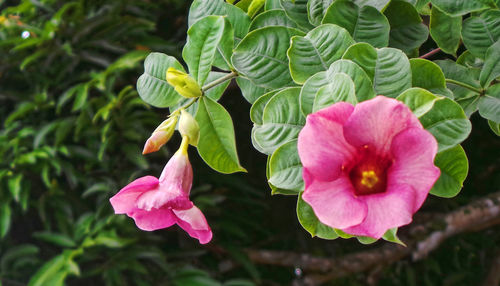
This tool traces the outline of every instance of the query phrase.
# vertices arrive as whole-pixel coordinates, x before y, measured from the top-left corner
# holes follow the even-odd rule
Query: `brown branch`
[[[500,192],[498,192],[469,204],[445,215],[440,215],[426,223],[411,225],[403,240],[407,243],[407,247],[388,243],[379,248],[346,255],[335,259],[316,257],[310,255],[284,251],[256,250],[247,250],[248,257],[255,263],[288,267],[298,267],[307,272],[316,272],[316,274],[310,274],[304,278],[305,285],[319,285],[333,279],[347,276],[354,273],[363,272],[377,267],[389,265],[407,256],[412,256],[413,260],[418,260],[425,257],[439,246],[446,239],[457,234],[469,231],[478,231],[496,224],[500,223]]]
[[[496,255],[492,261],[492,264],[489,271],[488,275],[483,284],[485,286],[499,286],[500,284],[500,251],[496,253]]]
[[[425,59],[426,59],[440,52],[441,50],[441,48],[437,48],[433,50],[432,50],[429,52],[421,56],[420,57],[420,58]]]

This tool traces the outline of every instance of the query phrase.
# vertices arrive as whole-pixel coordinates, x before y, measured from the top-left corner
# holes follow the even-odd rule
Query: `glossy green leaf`
[[[355,3],[360,7],[367,6],[371,6],[376,8],[380,11],[384,10],[390,1],[391,0],[354,0],[354,4]]]
[[[223,17],[217,16],[208,16],[196,22],[188,31],[188,36],[186,45],[184,47],[182,55],[189,68],[190,75],[202,86],[205,82],[211,69],[217,53],[219,45],[223,39],[225,29],[226,21]],[[218,51],[226,50],[220,54],[224,57],[229,58],[231,46],[225,47]]]
[[[8,179],[8,186],[9,192],[10,192],[13,199],[17,202],[19,202],[21,193],[22,191],[22,183],[23,175],[20,173],[19,173]]]
[[[481,86],[485,87],[489,86],[491,82],[500,76],[500,40],[494,44],[490,47],[488,49],[486,53],[484,65],[481,71],[480,76],[480,82]]]
[[[307,4],[308,0],[280,0],[280,4],[286,13],[286,15],[296,23],[303,29],[309,30],[315,27],[311,24],[308,19]]]
[[[63,247],[67,248],[71,248],[76,246],[76,243],[71,238],[66,235],[58,233],[49,232],[45,231],[46,232],[37,232],[33,233],[33,237],[37,239],[57,245]]]
[[[271,89],[280,88],[293,85],[293,82],[289,72],[288,63],[288,59],[286,53],[292,36],[299,35],[303,33],[293,28],[274,26],[262,28],[251,32],[240,42],[234,51],[232,58],[233,65],[239,73],[251,80],[255,84],[262,87]]]
[[[323,72],[319,72],[308,79],[304,84],[301,89],[300,96],[300,109],[304,116],[306,116],[313,112],[313,106],[316,95],[320,88],[325,86],[330,83],[329,78],[329,74],[325,71]]]
[[[440,67],[436,64],[430,61],[423,59],[417,59],[410,59],[410,64],[412,72],[412,87],[418,87],[423,88],[428,90],[435,94],[439,94],[445,96],[453,98],[453,94],[447,89],[446,84],[445,77]]]
[[[401,101],[411,109],[415,116],[420,117],[426,113],[431,110],[435,103],[439,98],[430,92],[424,89],[418,88],[412,88],[407,90],[400,95],[395,99]]]
[[[389,46],[400,49],[409,54],[419,47],[427,40],[429,33],[428,27],[424,25],[422,19],[413,5],[407,2],[400,0],[392,0],[384,13],[390,24],[390,33]]]
[[[364,6],[360,8],[354,3],[348,0],[337,0],[329,7],[322,21],[323,24],[328,23],[337,25],[344,28],[349,32],[356,42],[365,42],[370,44],[375,47],[386,47],[389,42],[390,25],[386,17],[377,9],[371,6]]]
[[[282,10],[274,9],[276,10],[272,10],[266,11],[258,15],[252,22],[249,29],[251,31],[261,28],[272,26],[282,26],[292,28],[298,28],[297,24],[286,16],[286,13]]]
[[[478,105],[479,112],[481,116],[489,120],[496,122],[500,122],[500,84],[495,84],[487,89],[486,94],[480,97]]]
[[[265,3],[265,0],[253,0],[249,6],[247,10],[247,14],[248,14],[250,18],[254,18],[264,7]]]
[[[464,15],[471,12],[478,11],[496,6],[493,0],[430,0],[432,5],[436,6],[446,13],[453,16],[459,16]]]
[[[470,17],[463,22],[462,36],[464,44],[472,54],[479,58],[484,59],[486,54],[487,49],[500,39],[500,10],[489,10],[479,15]]]
[[[349,47],[344,54],[342,58],[350,60],[359,65],[366,73],[372,81],[375,77],[375,72],[377,61],[377,51],[374,47],[367,43],[358,43]]]
[[[343,73],[347,75],[351,78],[354,83],[357,101],[361,102],[362,101],[370,99],[376,96],[374,89],[372,85],[372,82],[364,70],[352,61],[348,60],[338,60],[331,65],[327,72],[328,72],[331,81],[332,81],[331,76],[336,73]]]
[[[293,191],[297,194],[304,189],[304,183],[302,177],[302,166],[297,148],[297,140],[292,140],[279,147],[271,156],[269,164],[269,178],[268,176],[269,183],[278,188]]]
[[[236,39],[241,40],[248,32],[251,20],[249,16],[241,9],[230,4],[226,3],[222,0],[212,0],[208,1],[204,0],[195,0],[192,4],[189,11],[188,22],[188,26],[190,27],[199,20],[205,17],[210,15],[221,16],[227,16],[228,19],[232,26],[234,31],[234,35]]]
[[[490,120],[488,120],[488,123],[492,131],[498,136],[500,136],[500,123],[497,123]]]
[[[243,96],[248,102],[252,104],[261,96],[265,93],[266,93],[267,89],[258,86],[254,84],[249,80],[240,76],[240,77],[235,78],[238,85],[239,86]]]
[[[228,80],[206,91],[205,94],[206,96],[215,101],[218,101],[222,96],[229,85],[231,81],[229,80]],[[207,78],[207,83],[209,83],[219,79],[225,76],[227,76],[227,73],[220,72],[216,72],[212,71],[213,72],[210,72]],[[187,99],[188,102],[191,99]]]
[[[329,7],[333,2],[333,0],[309,0],[307,3],[307,7],[309,22],[316,26],[319,26],[322,22],[322,20],[326,12]]]
[[[387,240],[385,241],[396,243],[401,245],[406,246],[397,236],[397,234],[398,228],[391,228],[393,229],[389,229],[383,236],[382,239]]]
[[[264,154],[271,154],[282,145],[298,137],[298,134],[305,124],[305,119],[300,111],[299,98],[300,88],[287,88],[274,95],[265,106],[262,118],[262,125],[254,127],[253,135],[256,142],[260,147]]]
[[[319,221],[310,205],[305,202],[302,198],[302,194],[298,195],[297,208],[297,216],[300,223],[305,230],[310,233],[312,237],[316,236],[323,239],[335,239],[339,237],[339,236],[334,229],[324,224]]]
[[[425,129],[432,133],[437,140],[439,149],[440,152],[453,147],[465,140],[471,132],[471,123],[466,116],[462,108],[454,101],[448,98],[441,98],[435,102],[433,108],[419,118]]]
[[[75,251],[66,250],[61,254],[53,258],[44,264],[31,278],[27,286],[43,286],[47,285],[56,286],[63,286],[65,280],[68,275],[79,275],[80,273],[78,267],[72,259],[75,255]]]
[[[440,60],[434,62],[440,67],[444,74],[446,79],[451,79],[460,82],[464,83],[478,89],[481,88],[478,80],[474,76],[471,70],[463,66],[459,65],[454,62],[450,60]],[[447,86],[454,94],[455,99],[461,99],[469,97],[475,94],[475,92],[471,90],[457,85],[452,83],[447,83]]]
[[[278,9],[282,9],[280,2],[280,0],[266,0],[265,7],[266,12],[268,10]]]
[[[441,172],[439,179],[436,182],[430,192],[432,194],[441,197],[450,198],[455,196],[459,193],[463,186],[463,182],[467,176],[469,167],[467,157],[463,149],[459,144],[453,147],[437,154],[434,162],[436,166],[440,168]]]
[[[468,118],[478,110],[478,108],[480,96],[479,94],[473,94],[473,95],[469,97],[456,100],[457,103],[461,106],[465,113]]]
[[[199,102],[198,109],[195,118],[200,127],[200,139],[197,147],[200,155],[205,162],[213,169],[221,173],[232,173],[246,170],[240,165],[236,149],[233,123],[229,114],[220,104],[204,96]]]
[[[433,6],[432,9],[430,21],[430,34],[438,46],[444,52],[455,56],[461,40],[462,20],[462,16],[451,16],[445,13],[440,10],[435,6]]]
[[[267,93],[266,93],[257,99],[252,106],[250,112],[250,117],[252,121],[256,124],[262,125],[263,123],[262,119],[263,117],[264,109],[266,105],[269,101],[279,90],[274,90]]]
[[[144,65],[145,69],[144,73],[139,78],[137,82],[137,90],[142,100],[147,103],[153,106],[163,108],[172,106],[178,103],[182,98],[166,80],[166,72],[169,67],[171,67],[184,72],[184,69],[180,63],[173,57],[160,53],[151,53],[146,59]]]
[[[356,44],[347,50],[343,57],[345,59],[350,59],[364,69],[367,74],[369,75],[373,74],[373,84],[376,94],[395,98],[397,96],[402,92],[411,87],[412,79],[410,64],[406,55],[399,50],[391,48],[373,49],[369,44]],[[362,56],[358,57],[361,53]]]
[[[320,88],[316,94],[315,99],[313,105],[313,112],[320,110],[338,102],[348,102],[354,105],[357,101],[355,91],[355,87],[353,82],[349,76],[343,73],[337,73],[330,77],[329,76],[330,83]]]
[[[299,36],[292,37],[290,47],[287,53],[290,63],[290,72],[293,79],[296,83],[302,84],[311,76],[320,71],[327,70],[333,62],[341,58],[344,53],[349,46],[354,43],[348,32],[344,29],[335,25],[329,24],[324,24],[310,31],[305,37]]]
[[[11,222],[11,215],[12,213],[10,205],[8,202],[5,202],[0,205],[0,238],[4,238],[8,232],[10,228]]]

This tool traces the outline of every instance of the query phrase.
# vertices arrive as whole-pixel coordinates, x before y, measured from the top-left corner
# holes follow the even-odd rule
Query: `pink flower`
[[[348,103],[341,102],[309,115],[305,126],[299,134],[298,149],[303,166],[303,176],[305,183],[303,198],[312,208],[320,221],[329,226],[353,235],[381,238],[388,229],[409,224],[412,220],[412,216],[422,205],[429,191],[440,175],[440,170],[433,164],[437,149],[437,143],[434,137],[424,129],[417,118],[406,105],[394,99],[378,96],[376,98],[360,103],[354,107]]]
[[[122,189],[114,196],[110,200],[116,214],[126,214],[134,220],[138,228],[149,231],[170,227],[174,224],[178,224],[183,229],[192,237],[197,238],[201,244],[208,243],[212,237],[212,232],[203,214],[189,199],[193,176],[192,168],[185,150],[181,145],[181,148],[169,161],[165,167],[159,179],[152,176],[146,176],[135,180]]]

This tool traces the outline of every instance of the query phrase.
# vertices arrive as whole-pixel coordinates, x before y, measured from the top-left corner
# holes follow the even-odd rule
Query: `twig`
[[[346,255],[335,259],[316,257],[310,255],[284,251],[256,250],[247,250],[248,257],[255,263],[291,267],[298,267],[308,272],[316,272],[316,274],[310,274],[304,278],[305,285],[319,285],[328,281],[355,273],[363,272],[378,267],[389,265],[403,258],[411,255],[414,260],[422,259],[435,249],[446,239],[457,234],[469,231],[478,231],[500,222],[500,191],[485,198],[478,200],[445,215],[441,215],[427,223],[412,225],[408,231],[408,236],[403,239],[409,245],[405,247],[399,245],[386,243],[383,247]]]
[[[437,48],[421,56],[420,57],[420,58],[425,59],[426,59],[440,52],[441,50],[441,48]]]
[[[485,286],[496,286],[500,285],[500,251],[496,253],[496,255],[493,260],[488,275],[483,284]]]

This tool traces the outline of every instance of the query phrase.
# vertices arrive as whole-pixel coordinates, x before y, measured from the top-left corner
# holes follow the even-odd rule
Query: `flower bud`
[[[143,150],[143,154],[146,154],[158,151],[161,147],[169,141],[173,134],[178,120],[178,116],[172,116],[166,120],[161,123],[154,131],[151,136],[146,142]]]
[[[181,115],[179,123],[179,132],[180,132],[182,136],[187,136],[190,144],[194,146],[197,146],[199,139],[199,131],[200,129],[198,124],[191,114],[182,109],[181,111]]]
[[[174,87],[175,91],[176,91],[182,96],[188,98],[194,98],[202,96],[202,92],[200,87],[196,81],[192,77],[185,73],[174,68],[170,67],[166,73],[166,79],[169,84]]]

